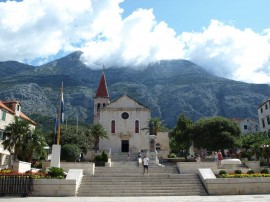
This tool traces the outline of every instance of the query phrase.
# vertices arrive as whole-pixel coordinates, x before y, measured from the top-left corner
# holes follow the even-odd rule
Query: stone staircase
[[[142,165],[138,165],[137,161],[126,161],[127,154],[126,153],[124,162],[118,155],[118,161],[112,161],[112,167],[96,167],[94,176],[84,176],[82,180],[78,194],[78,196],[149,196],[170,196],[193,195],[207,195],[197,175],[198,174],[178,174],[177,166],[169,164],[160,166],[155,164],[149,164],[149,174],[144,174]]]

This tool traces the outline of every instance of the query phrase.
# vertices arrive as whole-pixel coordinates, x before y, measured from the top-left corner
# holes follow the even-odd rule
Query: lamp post
[[[270,150],[270,146],[268,145],[263,145],[264,151],[267,159],[267,163],[268,167],[270,166],[269,163],[269,158]]]

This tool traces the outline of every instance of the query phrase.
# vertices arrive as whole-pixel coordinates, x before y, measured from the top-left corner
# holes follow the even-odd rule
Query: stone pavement
[[[163,201],[170,202],[270,202],[270,194],[268,195],[244,195],[210,196],[177,196],[155,197],[27,197],[23,198],[17,197],[4,197],[0,198],[0,202],[165,202]]]

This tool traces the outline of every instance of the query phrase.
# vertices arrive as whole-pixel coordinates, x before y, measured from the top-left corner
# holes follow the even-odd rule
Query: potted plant
[[[108,156],[103,150],[102,154],[96,156],[94,160],[95,164],[95,166],[105,166],[105,163],[108,162]]]

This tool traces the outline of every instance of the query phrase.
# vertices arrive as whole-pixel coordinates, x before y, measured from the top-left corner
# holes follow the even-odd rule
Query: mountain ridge
[[[145,68],[139,67],[139,70],[126,67],[117,67],[104,69],[105,73],[110,97],[114,100],[125,94],[146,106],[151,110],[152,116],[161,117],[170,128],[174,126],[180,113],[184,113],[194,121],[198,120],[199,118],[213,116],[222,116],[230,118],[252,118],[257,119],[257,108],[262,102],[270,96],[270,87],[266,84],[251,84],[217,77],[209,73],[201,67],[187,60],[163,60],[147,65]],[[102,70],[96,70],[88,68],[80,59],[82,52],[78,51],[40,66],[33,66],[15,62],[0,62],[1,81],[0,82],[0,100],[8,100],[12,99],[21,100],[24,112],[31,117],[42,116],[47,117],[51,121],[55,116],[57,112],[59,101],[59,91],[62,81],[64,82],[65,104],[66,113],[70,120],[79,116],[81,121],[89,124],[92,122],[93,106],[93,99],[98,85]]]

